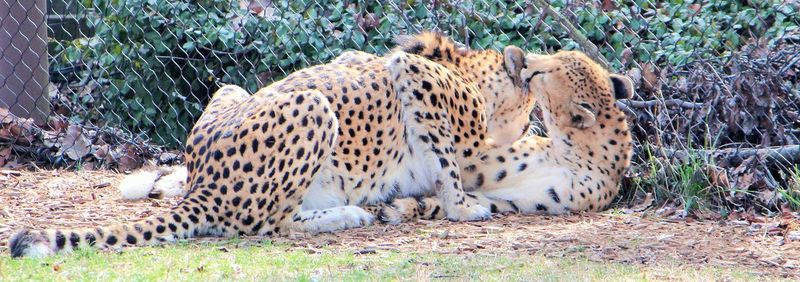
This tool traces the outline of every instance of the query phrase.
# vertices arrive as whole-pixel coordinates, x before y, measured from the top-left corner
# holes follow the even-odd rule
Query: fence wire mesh
[[[329,61],[346,49],[385,54],[397,36],[427,30],[441,31],[469,48],[484,49],[516,45],[530,51],[548,53],[563,49],[583,50],[610,69],[631,76],[637,85],[636,98],[619,102],[631,120],[636,144],[636,160],[624,183],[627,199],[649,191],[658,199],[675,199],[687,209],[708,206],[729,209],[754,207],[772,209],[800,206],[800,92],[797,81],[800,70],[800,1],[700,1],[537,0],[347,1],[309,0],[285,1],[257,0],[213,1],[105,0],[0,0],[0,118],[0,165],[16,167],[34,164],[63,167],[134,169],[153,157],[162,164],[181,160],[177,151],[208,98],[222,84],[232,83],[254,91],[300,68]]]

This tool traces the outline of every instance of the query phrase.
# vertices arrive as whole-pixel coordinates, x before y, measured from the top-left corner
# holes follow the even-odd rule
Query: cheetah
[[[481,220],[489,217],[491,211],[463,193],[459,165],[479,156],[478,152],[510,144],[527,133],[528,115],[534,104],[533,96],[524,90],[520,73],[524,68],[524,51],[511,45],[502,51],[458,49],[453,42],[440,34],[424,33],[401,41],[394,54],[412,56],[414,63],[393,67],[392,60],[359,52],[349,52],[330,63],[301,70],[250,95],[242,88],[227,85],[216,92],[187,138],[185,152],[187,177],[185,198],[167,214],[154,216],[132,223],[96,228],[69,230],[20,231],[12,237],[9,244],[12,256],[42,256],[86,246],[108,248],[164,242],[197,236],[273,235],[293,231],[316,233],[370,225],[376,217],[363,209],[398,197],[435,195],[441,201],[444,217],[454,220]],[[427,79],[408,82],[409,78],[421,75]]]
[[[461,167],[462,182],[468,198],[474,199],[494,213],[513,212],[527,214],[560,214],[583,211],[597,211],[607,208],[619,192],[619,184],[624,173],[630,164],[632,149],[632,139],[624,113],[615,103],[617,99],[630,99],[633,94],[633,81],[626,76],[609,73],[583,53],[572,51],[564,51],[551,55],[527,54],[521,76],[541,106],[549,138],[530,136],[505,146],[496,147],[483,152],[480,158],[467,160]],[[436,197],[421,198],[399,198],[380,209],[380,219],[390,224],[394,224],[419,218],[428,219],[443,218],[440,199]]]

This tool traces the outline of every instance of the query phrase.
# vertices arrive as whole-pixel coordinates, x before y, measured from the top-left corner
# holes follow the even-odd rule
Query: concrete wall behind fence
[[[49,82],[48,65],[46,12],[47,8],[46,0],[0,0],[0,107],[9,109],[11,113],[19,117],[32,118],[38,125],[46,122],[50,109],[47,94],[47,86]]]

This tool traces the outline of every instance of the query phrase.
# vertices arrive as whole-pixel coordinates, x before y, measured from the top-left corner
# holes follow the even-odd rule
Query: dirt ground
[[[605,212],[556,217],[548,216],[497,216],[492,221],[464,223],[454,223],[443,221],[428,221],[392,226],[379,225],[337,233],[313,236],[298,234],[273,239],[279,242],[288,242],[292,247],[312,252],[324,247],[359,253],[387,250],[445,253],[475,253],[536,254],[553,257],[580,257],[595,261],[645,265],[658,264],[688,266],[714,266],[743,268],[756,273],[800,278],[800,214],[791,213],[776,217],[740,220],[698,220],[691,218],[678,219],[653,215],[652,208],[645,211],[627,214],[618,210]],[[176,202],[178,198],[130,202],[122,201],[116,188],[123,175],[105,171],[41,171],[37,172],[2,170],[0,177],[0,255],[8,255],[7,240],[17,228],[76,227],[100,225],[133,220],[166,210]]]

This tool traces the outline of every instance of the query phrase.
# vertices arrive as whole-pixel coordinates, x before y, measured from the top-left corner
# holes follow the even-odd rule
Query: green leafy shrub
[[[490,1],[480,0],[431,2],[418,0],[366,1],[341,1],[317,0],[274,1],[258,15],[238,6],[240,1],[84,0],[84,5],[93,8],[90,15],[95,36],[51,44],[53,70],[73,69],[72,74],[59,76],[69,83],[92,81],[101,86],[92,89],[88,95],[73,95],[72,99],[86,110],[76,117],[84,122],[122,127],[161,144],[178,147],[211,94],[222,83],[237,84],[252,92],[296,69],[330,60],[344,50],[353,49],[379,54],[386,52],[397,35],[428,29],[442,30],[473,48],[501,48],[512,43],[532,51],[542,50],[576,49],[581,47],[552,14],[540,18],[540,8],[524,0]],[[796,7],[777,1],[707,1],[701,4],[679,0],[663,1],[656,4],[647,0],[627,1],[606,7],[593,1],[575,1],[555,0],[550,2],[553,10],[563,15],[609,59],[613,68],[624,69],[638,62],[652,62],[660,66],[682,64],[692,59],[699,49],[707,57],[737,50],[752,37],[778,38],[797,29],[798,19]]]

